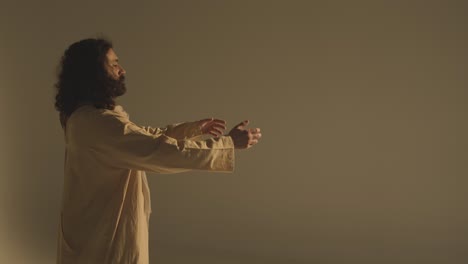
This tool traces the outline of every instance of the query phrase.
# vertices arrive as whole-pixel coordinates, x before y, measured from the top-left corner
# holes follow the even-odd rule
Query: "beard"
[[[107,84],[109,85],[112,96],[114,98],[124,95],[126,93],[125,76],[122,76],[117,80],[109,76],[107,76]]]

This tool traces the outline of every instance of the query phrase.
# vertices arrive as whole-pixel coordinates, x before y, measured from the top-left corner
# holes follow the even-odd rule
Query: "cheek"
[[[118,70],[114,69],[113,70],[112,68],[111,73],[113,77],[117,77],[118,75]]]
[[[109,67],[105,70],[107,70],[108,75],[113,76],[115,75],[115,73],[113,69]]]

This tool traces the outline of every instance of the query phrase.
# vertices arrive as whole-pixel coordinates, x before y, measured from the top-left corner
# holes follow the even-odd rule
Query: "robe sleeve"
[[[171,124],[164,128],[155,128],[148,126],[143,126],[142,128],[149,133],[156,135],[161,134],[171,137],[178,140],[183,139],[190,139],[194,140],[196,138],[201,137],[202,133],[198,124],[198,122],[182,122],[184,123]]]
[[[228,136],[199,141],[185,139],[192,135],[190,131],[193,127],[193,123],[186,123],[170,126],[164,129],[138,126],[129,120],[127,115],[109,110],[100,115],[93,138],[90,148],[98,158],[112,166],[122,168],[135,169],[159,173],[174,173],[192,170],[200,170],[230,172],[234,170],[234,145],[232,139]]]

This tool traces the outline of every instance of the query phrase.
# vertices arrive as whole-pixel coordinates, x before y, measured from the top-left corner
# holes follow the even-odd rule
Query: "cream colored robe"
[[[192,170],[224,171],[229,173],[234,168],[234,146],[231,138],[226,136],[202,141],[189,140],[201,134],[195,123],[183,123],[169,126],[164,129],[138,126],[130,121],[128,115],[121,106],[116,106],[114,110],[97,109],[90,105],[86,105],[77,109],[69,118],[65,132],[66,151],[65,156],[64,186],[58,232],[58,241],[57,264],[149,264],[148,239],[148,224],[151,211],[149,190],[145,171],[157,173],[174,173]]]

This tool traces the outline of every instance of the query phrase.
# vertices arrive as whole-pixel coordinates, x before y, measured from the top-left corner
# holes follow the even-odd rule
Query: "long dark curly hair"
[[[58,80],[55,84],[57,91],[55,98],[55,108],[60,114],[60,121],[63,128],[65,128],[66,122],[72,113],[82,104],[93,104],[96,108],[107,109],[114,109],[115,105],[115,98],[124,94],[126,90],[123,76],[118,80],[113,79],[108,73],[105,65],[107,62],[107,53],[113,46],[109,40],[102,38],[93,39],[91,38],[76,42],[69,46],[62,57],[59,65]]]

